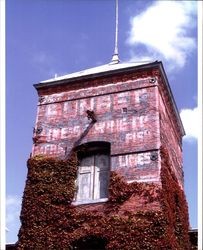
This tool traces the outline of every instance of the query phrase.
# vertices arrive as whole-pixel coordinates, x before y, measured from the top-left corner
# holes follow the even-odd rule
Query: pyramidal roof
[[[68,74],[43,81],[39,82],[42,84],[60,81],[65,80],[88,76],[97,74],[110,72],[115,71],[120,69],[124,69],[138,66],[142,66],[153,63],[152,61],[144,61],[140,62],[126,62],[120,63],[122,62],[116,63],[112,63],[106,64],[99,66],[91,68],[76,72]]]

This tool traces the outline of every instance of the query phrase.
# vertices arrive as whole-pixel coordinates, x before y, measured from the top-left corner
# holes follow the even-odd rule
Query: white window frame
[[[90,162],[93,158],[93,160],[92,164],[91,164],[85,168],[85,166],[80,165],[78,169],[78,174],[76,182],[76,191],[74,200],[72,204],[74,205],[87,204],[97,203],[104,202],[108,201],[108,188],[110,172],[110,154],[105,152],[105,153],[101,151],[98,151],[90,153],[89,156],[88,156],[84,156],[81,160],[81,165],[83,160],[84,159],[88,159],[88,157],[90,158]],[[89,184],[90,198],[84,199],[80,199],[80,197],[78,197],[78,194],[80,186],[80,179],[81,175],[86,172],[87,174],[89,171],[90,175],[90,182]],[[99,190],[100,186],[98,185],[100,176],[100,174],[106,172],[107,182],[106,187],[107,197],[99,198],[97,197],[101,195],[101,193],[95,193]],[[107,157],[108,162],[106,168],[104,167],[102,171],[99,166],[96,165],[96,161],[98,160],[101,155],[102,158],[102,155]]]

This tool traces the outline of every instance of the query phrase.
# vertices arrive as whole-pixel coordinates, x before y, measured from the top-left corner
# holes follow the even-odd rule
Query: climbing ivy
[[[168,155],[166,150],[162,148],[161,153],[162,162],[161,175],[161,184],[153,184],[133,182],[134,183],[127,183],[124,178],[115,172],[111,172],[109,187],[109,198],[108,202],[100,204],[95,204],[91,206],[74,206],[72,202],[75,192],[75,181],[77,174],[78,162],[76,153],[73,153],[68,160],[62,160],[50,157],[38,156],[33,157],[28,160],[28,174],[23,197],[22,209],[20,218],[22,224],[18,235],[19,239],[16,245],[16,249],[57,250],[66,250],[77,249],[77,242],[84,241],[96,237],[105,241],[106,249],[113,250],[145,249],[148,250],[175,250],[189,250],[190,248],[188,233],[189,224],[187,203],[185,199],[184,193],[179,186],[175,176],[172,172]],[[132,204],[132,200],[134,208],[128,209],[128,205]]]

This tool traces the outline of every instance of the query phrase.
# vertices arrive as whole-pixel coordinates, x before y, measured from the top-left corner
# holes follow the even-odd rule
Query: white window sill
[[[103,199],[88,200],[73,201],[72,204],[73,205],[82,205],[89,204],[100,203],[108,201],[108,198],[101,198]]]

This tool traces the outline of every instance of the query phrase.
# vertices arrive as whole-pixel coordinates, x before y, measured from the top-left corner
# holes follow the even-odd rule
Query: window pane
[[[109,170],[110,164],[110,160],[109,155],[103,154],[99,154],[95,155],[95,166],[99,167],[100,170]]]
[[[95,176],[94,183],[94,199],[108,198],[108,190],[109,172],[109,165],[110,159],[109,161],[109,156],[104,154],[98,154],[96,155],[95,156],[95,171],[94,178]]]
[[[80,170],[83,171],[90,170],[93,165],[94,167],[94,156],[87,156],[89,157],[84,157],[81,161],[80,166],[81,166]]]
[[[108,188],[109,176],[109,172],[107,171],[101,171],[99,176],[100,190],[100,198],[107,198],[108,196]]]

